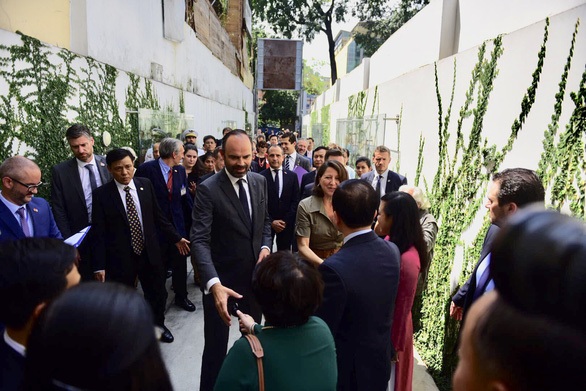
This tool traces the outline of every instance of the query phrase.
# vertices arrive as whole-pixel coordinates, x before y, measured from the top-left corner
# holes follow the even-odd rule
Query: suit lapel
[[[137,193],[139,199],[141,212],[141,216],[144,225],[145,218],[144,213],[145,215],[145,209],[143,206],[151,203],[151,202],[148,198],[143,186],[135,180],[134,182],[136,187]],[[174,178],[175,180],[175,175]]]
[[[74,158],[69,161],[68,168],[68,176],[72,179],[73,183],[73,187],[75,190],[81,201],[84,206],[86,205],[85,201],[85,197],[81,180],[78,167],[76,158]]]
[[[113,180],[107,184],[110,186],[110,194],[112,198],[112,201],[116,207],[123,217],[124,221],[128,224],[128,220],[125,208],[119,193],[118,189],[114,180]]]
[[[14,235],[18,238],[24,238],[24,233],[18,222],[15,217],[5,205],[4,203],[0,201],[0,219],[3,220],[6,225]]]
[[[102,183],[102,185],[103,185],[110,181],[111,177],[106,165],[105,160],[102,156],[94,155]]]
[[[39,232],[38,229],[38,225],[37,223],[40,216],[39,215],[39,210],[33,203],[32,205],[33,200],[26,205],[28,216],[31,220],[33,228],[33,238]]]
[[[218,173],[221,175],[220,180],[220,187],[230,201],[240,217],[243,223],[248,227],[249,225],[248,219],[243,209],[239,199],[232,184],[227,175],[224,171]],[[251,204],[253,203],[252,190],[251,182],[249,178],[249,188],[251,199]]]

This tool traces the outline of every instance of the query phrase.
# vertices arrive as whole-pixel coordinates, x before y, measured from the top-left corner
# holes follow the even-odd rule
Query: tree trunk
[[[326,17],[324,21],[325,27],[325,33],[327,37],[329,49],[330,64],[331,72],[331,85],[334,85],[337,79],[337,70],[335,56],[335,43],[333,38],[331,21],[331,17]]]

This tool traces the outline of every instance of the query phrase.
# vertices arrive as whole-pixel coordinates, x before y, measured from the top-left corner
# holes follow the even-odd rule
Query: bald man
[[[62,236],[57,226],[47,200],[33,196],[38,192],[38,187],[44,185],[41,181],[41,172],[38,166],[31,160],[22,156],[15,156],[4,161],[0,166],[1,191],[0,196],[0,242],[28,237],[46,237],[62,239]]]

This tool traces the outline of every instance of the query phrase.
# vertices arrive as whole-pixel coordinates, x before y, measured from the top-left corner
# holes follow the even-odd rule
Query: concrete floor
[[[175,338],[174,342],[169,344],[161,343],[160,347],[175,391],[195,391],[199,390],[201,364],[204,343],[202,294],[199,288],[194,285],[191,266],[188,262],[189,267],[188,282],[189,299],[196,305],[196,312],[186,312],[174,304],[174,293],[170,289],[171,279],[167,279],[167,289],[169,293],[166,316],[166,325],[171,331]],[[436,391],[437,389],[433,380],[426,370],[425,366],[416,351],[413,381],[413,391]],[[229,344],[230,347],[240,336],[237,319],[233,318]]]

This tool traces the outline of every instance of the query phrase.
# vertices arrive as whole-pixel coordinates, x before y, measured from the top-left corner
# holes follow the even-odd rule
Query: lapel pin
[[[103,167],[106,165],[102,162],[100,162],[100,166]]]
[[[33,209],[34,212],[38,212],[38,209],[34,208]]]
[[[176,172],[178,171],[174,169],[174,172]]]
[[[142,187],[140,187],[140,190],[143,191],[145,189]]]

